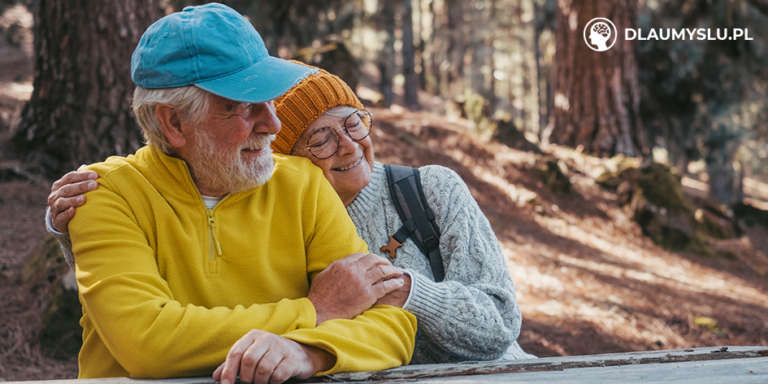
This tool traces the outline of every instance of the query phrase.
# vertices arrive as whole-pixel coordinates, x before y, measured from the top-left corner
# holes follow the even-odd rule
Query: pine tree
[[[12,140],[13,149],[19,157],[25,160],[30,168],[51,177],[57,177],[66,172],[73,170],[80,164],[103,160],[110,155],[124,155],[133,152],[142,145],[141,133],[131,113],[130,104],[134,87],[130,75],[131,55],[141,36],[148,26],[161,15],[156,0],[39,0],[35,8],[35,67],[34,90],[30,100],[25,106]]]

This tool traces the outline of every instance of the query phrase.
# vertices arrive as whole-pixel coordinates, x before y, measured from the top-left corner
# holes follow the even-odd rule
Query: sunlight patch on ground
[[[506,147],[502,147],[503,149],[495,155],[496,159],[501,162],[509,162],[516,165],[527,164],[533,166],[536,162],[536,157],[533,153],[521,151],[511,151]]]
[[[484,181],[495,186],[507,195],[512,201],[516,201],[519,206],[524,206],[529,201],[536,199],[539,196],[534,192],[521,186],[517,186],[508,182],[502,177],[493,174],[485,168],[478,166],[474,166],[472,170],[474,175],[479,177]]]
[[[716,271],[704,277],[695,275],[691,270],[691,264],[670,253],[665,252],[659,255],[651,255],[641,249],[637,250],[628,248],[632,244],[619,244],[614,241],[589,232],[581,227],[569,223],[562,219],[539,216],[534,216],[537,222],[557,235],[573,240],[602,252],[601,256],[610,261],[622,264],[631,263],[625,269],[607,264],[564,255],[559,256],[559,260],[597,272],[607,274],[617,278],[630,278],[647,283],[665,285],[673,288],[696,292],[708,292],[713,293],[742,301],[750,302],[764,306],[768,296],[750,287],[745,282],[734,279]]]
[[[556,317],[565,317],[569,311],[564,304],[556,300],[549,300],[540,304],[521,306],[521,310],[528,313],[533,312],[539,312],[546,315]]]
[[[471,170],[473,174],[487,183],[496,187],[501,191],[520,207],[524,206],[528,202],[536,199],[538,194],[522,186],[510,183],[504,178],[505,174],[502,166],[491,168],[501,175],[501,176],[495,174],[486,167],[477,165],[476,159],[466,155],[463,151],[456,149],[447,152],[452,158]],[[517,156],[521,154],[527,154],[524,152],[501,152],[496,155],[496,160],[504,160],[517,164],[521,162],[530,162],[535,163],[535,158],[532,156]]]
[[[602,302],[592,302],[576,299],[567,304],[554,300],[550,300],[538,305],[529,306],[523,309],[528,313],[538,313],[567,320],[577,320],[593,324],[595,328],[606,334],[610,334],[629,341],[633,340],[638,341],[646,340],[658,341],[665,345],[670,343],[685,344],[683,338],[667,324],[657,319],[643,319],[643,325],[638,324],[638,318],[634,316],[628,316],[618,305]]]
[[[556,277],[544,274],[535,266],[528,266],[519,264],[514,260],[519,260],[521,255],[512,249],[511,245],[505,242],[501,242],[502,253],[505,255],[511,276],[515,284],[518,295],[530,293],[533,289],[543,292],[548,292],[557,294],[562,293],[565,289],[564,284]]]
[[[625,340],[649,340],[661,342],[664,346],[672,343],[685,345],[684,339],[665,323],[655,319],[646,322],[639,328],[636,317],[627,315],[619,306],[611,303],[600,303],[585,301],[577,299],[566,302],[555,299],[551,299],[534,304],[520,304],[521,310],[525,313],[537,318],[541,315],[572,321],[577,320],[593,324],[595,328],[605,333],[620,337]],[[614,299],[621,300],[612,295]]]
[[[597,306],[593,304],[579,300],[574,303],[572,310],[575,312],[574,315],[586,318],[599,318],[612,319],[616,322],[623,323],[624,319],[619,318],[616,313],[619,309],[618,305],[613,305],[607,308]]]
[[[521,287],[520,291],[530,292],[530,288],[551,293],[561,293],[566,289],[560,280],[553,276],[546,275],[541,273],[538,268],[530,266],[531,267],[519,267],[510,272],[514,281],[526,282]]]
[[[621,246],[624,244],[617,244],[615,239],[607,239],[597,234],[588,232],[576,225],[577,222],[570,223],[565,220],[558,218],[554,218],[539,216],[534,217],[538,223],[544,227],[549,229],[554,233],[558,235],[581,243],[587,246],[604,252],[608,255],[616,257],[616,261],[627,262],[644,263],[648,261],[647,259],[634,250]],[[593,228],[599,224],[595,223],[589,227]],[[610,227],[607,229],[612,232],[614,228]]]
[[[741,281],[720,275],[700,276],[692,272],[690,264],[686,266],[681,264],[670,263],[660,258],[650,258],[648,263],[640,265],[638,269],[626,268],[560,254],[557,260],[619,279],[632,279],[651,284],[666,286],[673,289],[695,293],[705,293],[714,294],[757,305],[764,306],[768,301],[768,296],[761,292],[750,287]],[[652,273],[646,270],[653,269]],[[667,255],[673,258],[677,256]]]

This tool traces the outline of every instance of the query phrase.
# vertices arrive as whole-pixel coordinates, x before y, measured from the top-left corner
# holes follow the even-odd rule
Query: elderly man
[[[87,195],[89,203],[78,210],[69,227],[83,312],[84,343],[80,355],[80,378],[129,376],[152,378],[212,374],[224,384],[233,383],[238,373],[243,382],[281,382],[291,377],[306,378],[318,373],[382,369],[409,363],[416,329],[415,318],[401,308],[371,305],[385,294],[403,286],[402,271],[377,256],[370,255],[329,183],[307,159],[271,155],[270,144],[280,127],[272,101],[313,70],[268,56],[261,37],[241,15],[221,4],[207,4],[164,17],[147,29],[132,57],[132,77],[137,86],[134,96],[134,110],[149,145],[127,157],[114,157],[88,168],[98,173],[100,187]]]

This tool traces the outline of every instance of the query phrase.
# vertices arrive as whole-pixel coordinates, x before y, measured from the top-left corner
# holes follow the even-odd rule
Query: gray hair
[[[195,86],[187,86],[175,88],[149,89],[136,86],[133,97],[133,109],[138,123],[142,130],[147,145],[155,145],[165,154],[173,153],[173,147],[163,132],[155,111],[157,104],[168,104],[177,109],[180,120],[193,126],[199,126],[209,111],[212,101],[212,94]]]
[[[335,117],[344,118],[348,117],[353,113],[359,109],[351,106],[345,105],[340,105],[328,109],[320,116],[327,115]]]

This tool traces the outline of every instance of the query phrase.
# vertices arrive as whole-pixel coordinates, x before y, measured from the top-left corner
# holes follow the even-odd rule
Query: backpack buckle
[[[425,246],[429,249],[433,249],[437,248],[439,244],[437,240],[434,236],[430,236],[430,237],[426,239],[425,238],[423,242]]]

